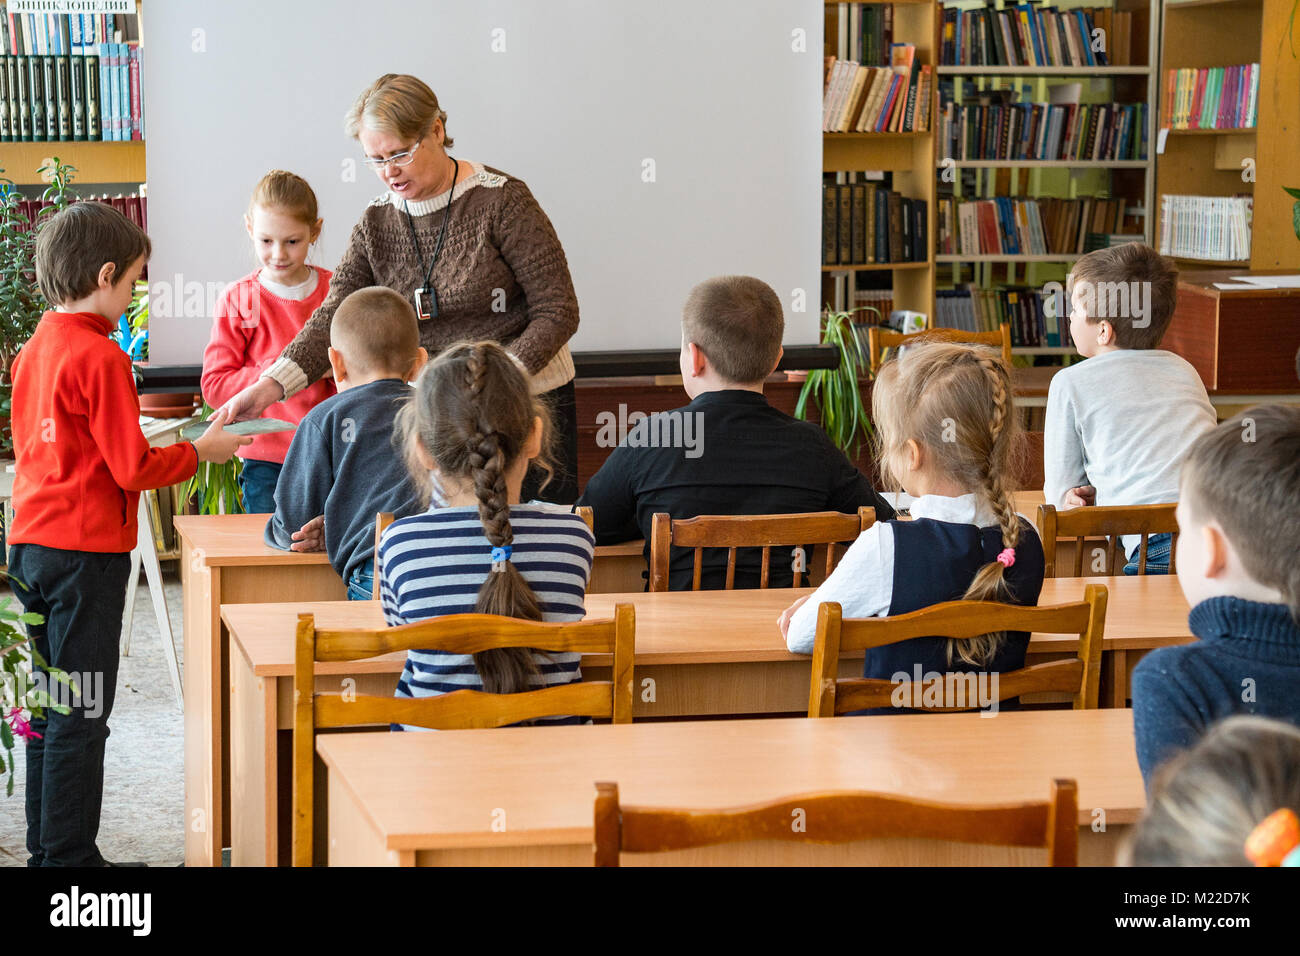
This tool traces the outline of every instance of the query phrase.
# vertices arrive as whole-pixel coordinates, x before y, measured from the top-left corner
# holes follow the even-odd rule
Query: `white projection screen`
[[[210,305],[223,286],[257,266],[241,220],[255,182],[269,169],[286,168],[307,178],[317,192],[326,226],[309,262],[333,268],[356,220],[383,185],[361,162],[362,150],[343,132],[343,116],[357,94],[383,72],[413,73],[431,85],[446,110],[456,158],[480,161],[525,181],[551,219],[564,246],[578,295],[582,324],[570,346],[576,351],[678,348],[681,306],[692,284],[715,274],[755,274],[776,288],[786,308],[786,344],[814,344],[819,336],[822,0],[300,0],[167,0],[146,5],[145,99],[152,292],[150,364],[199,364],[210,331]]]

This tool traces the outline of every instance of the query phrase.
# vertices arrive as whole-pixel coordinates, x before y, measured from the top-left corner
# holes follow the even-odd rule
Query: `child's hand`
[[[218,410],[209,420],[209,426],[202,436],[193,442],[201,462],[224,463],[232,457],[236,449],[253,441],[252,436],[242,436],[224,431],[224,426],[232,421],[230,412],[224,408]]]
[[[1064,498],[1064,505],[1069,508],[1091,506],[1095,504],[1096,488],[1090,485],[1084,485],[1069,489]]]
[[[797,600],[790,606],[784,610],[778,619],[778,625],[782,634],[783,638],[787,637],[789,625],[795,613],[812,595],[805,595]]]
[[[296,552],[317,552],[325,550],[324,531],[324,515],[312,519],[291,535],[292,543],[289,550]]]
[[[283,400],[285,391],[278,383],[268,377],[263,377],[255,383],[245,388],[229,400],[222,408],[230,413],[230,421],[241,421],[260,417],[270,405]]]

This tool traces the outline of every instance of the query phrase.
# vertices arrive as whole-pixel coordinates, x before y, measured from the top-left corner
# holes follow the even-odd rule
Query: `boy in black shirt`
[[[875,507],[877,520],[892,518],[895,513],[817,424],[796,420],[772,407],[763,396],[763,384],[779,363],[784,323],[780,299],[768,285],[753,277],[723,276],[704,281],[691,291],[684,308],[680,366],[690,405],[639,420],[587,485],[578,504],[593,507],[597,545],[644,538],[647,563],[653,514],[664,512],[679,520],[700,515],[756,515],[835,511],[852,514],[861,506]],[[737,555],[735,587],[759,587],[761,551],[744,548]],[[673,548],[669,579],[672,590],[690,589],[693,573],[693,551]],[[701,587],[719,589],[725,582],[726,549],[705,549]],[[790,586],[793,562],[776,552],[772,553],[769,586]]]

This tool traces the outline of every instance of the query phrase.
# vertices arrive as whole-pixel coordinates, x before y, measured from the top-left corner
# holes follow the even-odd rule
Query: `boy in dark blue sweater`
[[[319,404],[301,420],[288,452],[275,491],[275,511],[266,528],[265,541],[276,548],[299,551],[327,551],[332,565],[347,584],[349,600],[368,600],[372,597],[375,517],[385,511],[401,518],[424,510],[393,432],[396,415],[410,397],[409,385],[427,361],[427,352],[419,346],[418,319],[409,301],[384,286],[354,291],[341,302],[331,322],[329,357],[338,394]]]
[[[1213,723],[1234,714],[1248,713],[1300,723],[1300,511],[1300,407],[1257,406],[1220,425],[1195,443],[1183,467],[1178,511],[1177,574],[1191,608],[1189,624],[1198,642],[1156,650],[1141,661],[1133,675],[1133,702],[1138,758],[1145,781],[1164,760],[1195,744]]]

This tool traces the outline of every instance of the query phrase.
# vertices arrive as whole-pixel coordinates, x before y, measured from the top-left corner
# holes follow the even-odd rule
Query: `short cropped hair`
[[[119,211],[104,203],[87,201],[74,203],[51,217],[38,230],[35,246],[35,272],[41,292],[50,305],[58,306],[89,296],[98,286],[99,273],[105,262],[115,265],[113,284],[120,282],[128,267],[141,257],[147,258],[151,253],[151,243],[145,232]]]
[[[1253,407],[1224,422],[1194,443],[1182,467],[1182,495],[1196,515],[1213,519],[1221,526],[1246,570],[1260,585],[1278,589],[1300,626],[1300,563],[1295,560],[1296,545],[1300,540],[1300,515],[1295,506],[1300,497],[1300,407],[1274,404]]]
[[[411,302],[389,287],[375,286],[357,290],[346,296],[336,309],[330,328],[331,345],[342,354],[349,370],[362,374],[372,374],[377,372],[404,373],[415,360],[420,344],[418,319]]]
[[[1158,346],[1172,319],[1176,302],[1178,270],[1173,262],[1143,243],[1129,243],[1093,251],[1083,256],[1076,262],[1069,276],[1071,294],[1080,283],[1084,283],[1094,307],[1086,317],[1093,324],[1103,319],[1110,322],[1114,330],[1117,347],[1125,349],[1153,349]]]
[[[780,354],[784,323],[780,299],[771,287],[757,278],[745,276],[719,276],[695,285],[689,294],[683,310],[683,330],[685,341],[693,343],[703,351],[711,365],[721,377],[734,384],[751,384],[761,381],[774,370]]]

